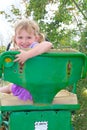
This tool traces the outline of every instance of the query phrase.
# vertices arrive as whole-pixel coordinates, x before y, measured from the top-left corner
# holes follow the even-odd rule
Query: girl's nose
[[[23,43],[26,43],[27,41],[27,39],[25,37],[23,40]]]

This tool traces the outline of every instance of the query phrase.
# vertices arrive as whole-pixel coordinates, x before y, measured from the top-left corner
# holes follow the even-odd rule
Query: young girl
[[[14,62],[18,61],[19,63],[23,64],[26,60],[35,56],[43,53],[48,51],[52,46],[51,42],[45,41],[45,39],[44,35],[40,33],[40,30],[38,25],[35,21],[31,21],[27,19],[19,21],[15,28],[14,44],[14,48],[12,49],[16,50],[14,49],[19,49],[20,53],[21,54],[16,55],[16,58]],[[0,92],[5,93],[13,93],[13,95],[18,97],[20,99],[25,101],[29,99],[32,100],[32,97],[30,93],[24,88],[15,84],[9,84],[9,86],[2,87],[0,88]],[[26,52],[26,49],[30,49],[28,50]]]

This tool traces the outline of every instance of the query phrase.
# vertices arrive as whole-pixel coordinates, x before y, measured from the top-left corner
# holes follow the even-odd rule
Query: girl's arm
[[[14,60],[15,62],[18,61],[18,62],[23,64],[26,60],[35,56],[39,55],[48,51],[52,48],[52,43],[48,42],[49,41],[44,41],[42,42],[33,48],[27,51],[21,50],[19,50],[20,52],[21,53],[16,55],[16,59]]]

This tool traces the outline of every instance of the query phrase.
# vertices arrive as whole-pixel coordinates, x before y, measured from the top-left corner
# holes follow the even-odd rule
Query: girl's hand
[[[17,58],[13,61],[16,62],[17,62],[17,61],[22,64],[28,59],[27,55],[27,51],[21,50],[19,50],[20,54],[17,54],[15,57]]]

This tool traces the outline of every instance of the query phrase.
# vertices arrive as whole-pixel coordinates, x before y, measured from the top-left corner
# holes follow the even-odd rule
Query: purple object
[[[14,96],[18,96],[18,98],[25,101],[28,100],[32,100],[32,97],[29,91],[28,91],[24,88],[22,88],[22,87],[15,84],[12,84],[12,92]]]
[[[29,48],[33,48],[40,43],[36,42],[33,42],[29,47]]]

